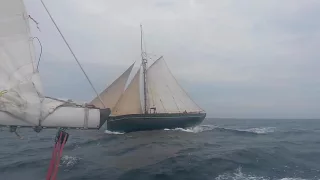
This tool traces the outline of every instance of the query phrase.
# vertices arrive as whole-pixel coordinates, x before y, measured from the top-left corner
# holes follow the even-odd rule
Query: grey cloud
[[[319,95],[320,83],[319,79],[320,55],[318,48],[320,44],[320,24],[317,20],[320,10],[319,1],[282,0],[284,1],[270,0],[261,1],[249,0],[240,1],[232,0],[221,1],[209,0],[179,0],[175,1],[149,0],[134,1],[76,0],[58,0],[54,1],[44,0],[77,55],[97,87],[101,90],[134,61],[140,61],[140,37],[139,24],[143,22],[148,53],[152,53],[153,60],[163,55],[174,74],[199,105],[205,109],[213,117],[319,117]],[[93,93],[54,27],[38,1],[32,0],[25,0],[30,14],[40,22],[41,33],[33,26],[33,33],[41,38],[45,51],[44,62],[41,66],[46,91],[49,95],[62,96],[82,100],[88,100],[93,97]],[[67,72],[70,78],[64,78],[64,73],[54,74],[60,68]]]

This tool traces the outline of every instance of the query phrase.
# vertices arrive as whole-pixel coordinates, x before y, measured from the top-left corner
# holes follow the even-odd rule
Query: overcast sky
[[[163,55],[172,72],[197,103],[208,112],[208,117],[269,118],[320,118],[320,54],[319,50],[320,44],[320,1],[315,0],[176,0],[43,0],[48,8],[97,88],[101,90],[135,61],[140,61],[140,35],[139,24],[143,23],[147,51],[153,54],[153,58]],[[94,94],[46,13],[39,0],[25,0],[29,14],[39,22],[40,33],[31,22],[34,34],[40,38],[44,49],[43,57],[40,70],[46,93],[52,96],[67,97],[80,100],[91,100]]]

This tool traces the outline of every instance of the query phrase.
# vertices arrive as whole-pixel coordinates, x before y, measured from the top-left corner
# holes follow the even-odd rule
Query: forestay
[[[133,67],[135,63],[133,63],[126,71],[109,86],[102,92],[100,93],[100,97],[103,102],[103,105],[101,102],[99,98],[97,97],[93,100],[92,100],[90,104],[92,104],[100,108],[105,108],[104,105],[112,110],[118,101],[124,91],[125,87]]]
[[[147,73],[147,80],[148,94],[147,98],[149,106],[149,108],[156,108],[156,113],[173,113],[194,112],[201,112],[202,110],[188,95],[182,88],[178,83],[170,71],[163,57],[161,57],[148,68]]]

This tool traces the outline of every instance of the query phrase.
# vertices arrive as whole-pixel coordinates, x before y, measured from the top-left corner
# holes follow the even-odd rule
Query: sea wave
[[[238,131],[253,132],[251,133],[262,134],[266,134],[275,132],[276,128],[277,127],[260,127],[258,128],[252,128],[243,130],[239,129],[238,130]]]
[[[274,178],[259,176],[246,173],[243,173],[241,167],[237,169],[236,168],[235,172],[231,173],[225,173],[215,178],[217,180],[269,180],[273,179],[282,180],[306,180],[308,179],[298,178],[292,178],[288,177],[280,178]]]
[[[110,134],[117,135],[126,134],[124,133],[114,131],[105,130],[105,132],[103,133]]]
[[[182,128],[168,129],[167,128],[163,130],[168,131],[172,130],[175,131],[180,131],[192,133],[199,133],[207,131],[210,131],[216,128],[217,128],[217,126],[211,125],[199,125],[201,126],[196,126],[192,128],[185,128],[187,129]]]
[[[167,131],[171,130],[187,132],[192,133],[199,133],[216,129],[224,131],[240,132],[244,132],[258,134],[266,134],[275,132],[276,128],[277,127],[259,127],[246,129],[242,129],[230,128],[221,127],[213,125],[202,125],[191,128],[183,128],[167,129],[163,129]]]
[[[68,167],[72,167],[76,164],[82,159],[74,156],[72,156],[64,155],[61,159],[61,161],[60,165]]]
[[[224,131],[238,133],[247,133],[260,135],[261,134],[266,134],[273,133],[277,130],[276,129],[275,127],[260,127],[244,129],[233,128],[229,128],[219,127],[217,129],[221,130],[219,131]]]

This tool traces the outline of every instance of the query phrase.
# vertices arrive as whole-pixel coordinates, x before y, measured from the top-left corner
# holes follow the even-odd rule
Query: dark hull
[[[124,132],[142,131],[166,129],[183,128],[193,127],[201,123],[205,119],[206,115],[205,113],[194,113],[184,114],[177,113],[173,114],[136,114],[117,116],[111,116],[107,121],[107,130],[111,131]]]

